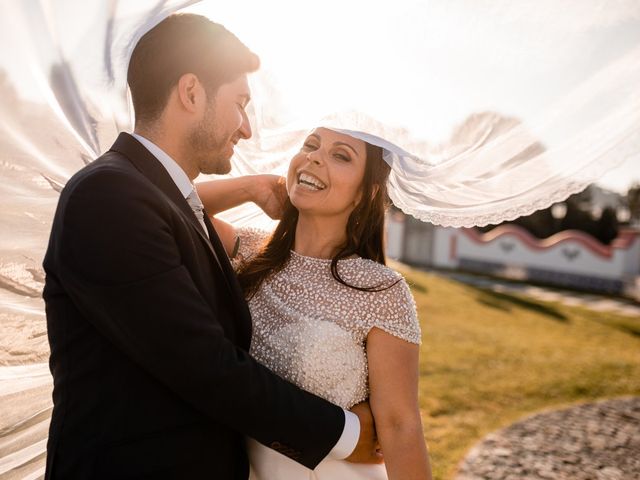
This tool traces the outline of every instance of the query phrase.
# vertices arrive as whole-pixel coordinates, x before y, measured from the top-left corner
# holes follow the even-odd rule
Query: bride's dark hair
[[[348,218],[346,229],[347,241],[332,259],[331,272],[336,281],[346,286],[363,291],[378,291],[382,289],[377,286],[365,287],[350,285],[340,276],[338,265],[339,260],[355,255],[386,265],[384,250],[384,220],[387,203],[386,181],[389,175],[390,168],[382,158],[382,148],[366,143],[366,160],[361,199]],[[247,298],[252,297],[265,279],[281,270],[289,258],[291,249],[293,248],[298,217],[298,211],[287,198],[282,218],[274,232],[259,253],[239,270],[238,275],[241,286]]]

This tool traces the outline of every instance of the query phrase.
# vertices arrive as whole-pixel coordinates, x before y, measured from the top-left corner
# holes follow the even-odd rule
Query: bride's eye
[[[317,149],[317,146],[310,142],[305,142],[303,146],[303,148],[312,149]]]
[[[351,158],[347,155],[339,152],[334,154],[335,157],[338,158],[343,161],[347,162],[351,161]]]

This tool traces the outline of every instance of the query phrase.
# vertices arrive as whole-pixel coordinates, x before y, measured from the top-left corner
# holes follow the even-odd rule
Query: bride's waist
[[[251,438],[246,438],[247,448],[252,472],[250,480],[268,480],[272,479],[285,480],[300,480],[304,479],[323,480],[387,480],[386,471],[384,465],[357,464],[331,458],[325,458],[313,471],[307,468],[282,454],[263,445]]]

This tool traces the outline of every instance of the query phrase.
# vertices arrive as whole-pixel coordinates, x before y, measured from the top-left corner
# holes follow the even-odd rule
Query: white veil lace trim
[[[355,137],[383,148],[385,160],[392,168],[388,184],[389,194],[395,206],[418,219],[439,225],[455,227],[483,226],[517,218],[548,207],[582,190],[628,158],[640,156],[640,90],[632,87],[640,84],[640,46],[623,56],[586,81],[558,104],[543,112],[527,126],[490,114],[474,115],[454,135],[454,140],[444,148],[434,149],[425,143],[412,142],[401,132],[390,132],[389,128],[371,119],[353,115],[334,121],[325,122],[325,126],[347,126],[358,130],[341,130]],[[394,138],[411,146],[411,154],[388,140]]]

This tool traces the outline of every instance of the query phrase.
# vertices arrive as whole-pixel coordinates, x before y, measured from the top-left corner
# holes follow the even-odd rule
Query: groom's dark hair
[[[223,26],[213,22],[204,16],[192,14],[173,14],[165,19],[141,37],[131,55],[127,76],[137,123],[154,121],[159,117],[166,105],[171,91],[183,74],[194,73],[204,85],[208,95],[213,95],[221,85],[232,81],[242,74],[253,72],[259,68],[259,58],[252,52],[234,35]]]

